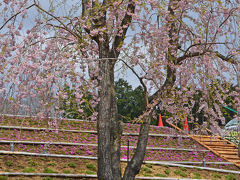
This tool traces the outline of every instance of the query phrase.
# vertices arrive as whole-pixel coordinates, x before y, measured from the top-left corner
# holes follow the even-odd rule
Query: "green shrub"
[[[149,168],[145,167],[144,167],[141,169],[147,173],[152,173],[152,172]]]
[[[225,176],[225,179],[228,180],[237,180],[237,179],[233,174],[229,174]]]
[[[182,177],[187,177],[187,174],[180,170],[175,170],[174,173],[176,175],[178,175]]]
[[[193,178],[197,179],[201,179],[201,177],[199,173],[195,172],[192,174],[194,175]]]
[[[70,170],[64,170],[63,173],[68,174],[70,174]]]
[[[97,168],[92,164],[87,164],[86,167],[91,170],[94,171],[96,171]]]
[[[18,165],[17,164],[17,168],[20,169],[24,169],[24,166]]]
[[[0,180],[7,180],[8,177],[6,176],[0,176]]]
[[[164,170],[164,173],[167,175],[171,174],[170,173],[170,171],[171,170],[168,169]]]
[[[47,177],[43,178],[43,180],[52,180],[54,179],[50,177]]]
[[[68,165],[69,167],[74,168],[76,167],[75,163],[71,162],[69,162]]]
[[[152,168],[152,166],[153,165],[149,164],[144,165],[149,168]]]
[[[51,162],[47,164],[50,166],[55,166],[57,164],[55,162]]]
[[[169,166],[167,165],[160,165],[166,168],[169,168]]]
[[[160,174],[159,173],[155,174],[155,176],[160,177],[166,177],[168,176],[164,174]]]
[[[26,167],[23,171],[23,172],[28,173],[36,172],[35,171],[35,169],[31,167],[27,168]]]
[[[95,172],[88,170],[86,170],[85,173],[88,174],[95,174]]]
[[[49,168],[45,168],[44,171],[44,173],[58,173]]]
[[[194,169],[198,170],[202,170],[202,169],[198,167],[194,167]]]
[[[217,174],[212,174],[212,178],[213,177],[216,179],[221,179],[221,175]]]
[[[183,171],[187,171],[188,170],[184,167],[179,167],[179,169]]]
[[[13,165],[13,162],[9,161],[5,161],[7,162],[5,164],[9,167]]]
[[[37,162],[30,160],[28,163],[29,166],[37,166],[38,165]]]

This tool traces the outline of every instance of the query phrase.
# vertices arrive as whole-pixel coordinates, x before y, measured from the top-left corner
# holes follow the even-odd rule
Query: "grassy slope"
[[[34,157],[19,155],[0,155],[0,172],[36,172],[40,173],[45,172],[68,173],[81,174],[96,174],[97,165],[96,161],[92,160],[75,159],[61,158],[39,157]],[[151,165],[147,164],[143,165],[141,170],[139,176],[161,176],[166,177],[189,178],[194,178],[217,179],[228,179],[224,176],[232,176],[225,173],[219,173],[208,171],[196,169],[181,168],[164,166],[156,165]],[[22,125],[32,127],[48,127],[47,122],[43,120],[41,121],[33,120],[29,118],[24,119],[22,118],[11,118],[7,117],[9,118],[0,119],[0,125]],[[62,121],[59,127],[67,129],[75,129],[79,126],[79,129],[87,129],[92,130],[96,128],[95,124],[93,123],[69,121]],[[151,133],[168,133],[175,134],[177,133],[173,130],[165,128],[164,129],[151,127]],[[136,131],[136,127],[132,125],[125,125],[125,131],[130,132]],[[24,177],[8,177],[8,179],[33,179],[31,176],[30,178]],[[10,133],[9,130],[1,130],[1,137],[5,133],[5,135]],[[45,178],[39,177],[34,177],[34,179],[43,179]],[[122,163],[123,170],[127,163]],[[236,179],[240,179],[240,176],[234,175]],[[0,177],[0,180],[3,178],[5,177]],[[161,138],[158,139],[161,140]]]

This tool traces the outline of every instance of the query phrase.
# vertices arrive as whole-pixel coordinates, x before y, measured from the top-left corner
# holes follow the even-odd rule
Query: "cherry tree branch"
[[[236,64],[238,63],[234,60],[232,55],[225,56],[220,53],[217,51],[214,52],[210,51],[204,51],[202,52],[195,52],[189,53],[177,58],[177,64],[180,65],[185,59],[194,57],[201,56],[207,53],[208,52],[216,53],[215,54],[215,55],[224,61],[234,64]]]
[[[167,74],[166,79],[164,83],[153,95],[149,97],[149,102],[151,102],[156,99],[160,97],[162,92],[166,91],[169,92],[173,86],[176,80],[176,69],[170,66],[177,63],[177,58],[170,52],[173,50],[172,48],[168,48],[168,60],[169,64],[167,66]],[[177,51],[179,38],[174,39],[175,33],[178,32],[177,26],[176,25],[176,21],[174,21],[170,19],[168,22],[170,27],[168,32],[169,42],[174,48],[174,51]],[[173,4],[176,3],[176,0],[170,0],[168,6],[168,11],[169,11],[171,16],[175,17],[175,15],[174,8],[178,8]]]
[[[234,12],[235,11],[239,8],[234,8],[230,10],[232,11],[229,12],[229,14],[223,21],[219,26],[219,28],[221,28],[227,20],[231,17]]]
[[[185,50],[185,54],[183,55],[186,55],[190,49],[196,46],[200,46],[204,45],[202,46],[211,45],[224,44],[228,44],[225,42],[209,42],[203,43],[199,42],[201,43],[196,43],[191,45]]]
[[[144,89],[144,91],[145,103],[148,104],[148,95],[147,88],[144,82],[143,81],[143,77],[140,77],[132,67],[128,65],[125,61],[121,59],[120,61],[122,61],[133,73],[139,80]]]
[[[176,69],[171,68],[168,64],[167,69],[167,75],[166,79],[164,83],[153,95],[149,97],[149,102],[151,102],[156,99],[160,97],[161,93],[162,91],[163,93],[166,89],[167,92],[170,91],[174,84],[176,80]]]
[[[16,18],[19,14],[23,12],[25,10],[23,10],[19,12],[10,17],[0,28],[1,31],[5,25],[14,18]],[[26,8],[27,10],[36,5],[35,3],[31,5]]]
[[[35,4],[36,7],[40,10],[53,18],[59,22],[64,28],[62,29],[64,29],[74,36],[75,37],[82,39],[81,38],[78,34],[75,33],[71,30],[57,17],[45,10],[36,3],[36,0],[34,0]]]
[[[64,37],[56,36],[52,36],[54,37],[49,37],[44,39],[44,41],[52,39],[61,39],[70,41],[72,40]],[[28,47],[32,46],[36,44],[41,43],[41,41],[37,41],[27,46]]]
[[[129,27],[132,20],[132,15],[135,11],[135,6],[136,6],[134,1],[133,0],[129,0],[129,2],[127,8],[127,12],[126,12],[124,17],[121,23],[122,31],[123,31],[119,37],[118,34],[120,33],[121,29],[118,29],[118,31],[113,43],[111,53],[111,55],[115,57],[117,54],[117,56],[119,55],[119,51],[117,51],[117,48],[121,48],[127,32],[127,30]]]
[[[210,43],[198,43],[190,45],[185,52],[184,55],[177,58],[177,64],[181,64],[182,62],[183,61],[188,58],[199,56],[203,55],[208,52],[213,52],[211,51],[206,49],[201,52],[189,52],[190,49],[196,46],[204,46],[206,47],[208,45],[225,44],[227,43],[225,42],[215,42],[217,43],[211,42],[212,43],[208,42]],[[217,56],[218,56],[218,53],[215,52]],[[225,58],[227,57],[223,58],[223,59],[227,59]],[[222,55],[221,57],[223,57]]]
[[[215,52],[217,57],[218,57],[224,61],[228,62],[232,64],[235,64],[236,66],[237,62],[233,57],[235,56],[231,55],[225,56],[220,53],[217,51]]]
[[[189,53],[177,58],[177,64],[180,65],[185,59],[193,57],[201,56],[205,54],[207,52],[205,51],[201,52],[193,52]]]
[[[226,18],[222,21],[218,27],[218,28],[215,33],[213,39],[214,42],[216,38],[219,31],[218,29],[222,27],[225,23],[232,15],[234,12],[235,10],[236,12],[237,8],[235,8],[231,9],[231,10]]]
[[[142,70],[143,72],[144,70],[145,75],[141,77],[137,74],[135,70],[134,72],[136,73],[133,73],[137,76],[139,76],[138,78],[140,78],[152,81],[155,85],[158,89],[159,88],[156,82],[153,78],[150,78],[146,77],[147,72],[146,71],[145,66],[140,63],[141,64],[138,64]],[[130,59],[132,58],[126,53],[128,52],[123,51],[123,52],[125,55],[126,56]],[[132,67],[127,64],[125,64],[127,62],[124,62],[124,64],[131,69]],[[120,61],[122,61],[121,58]]]
[[[90,0],[82,0],[82,16],[83,18],[86,14],[87,4],[89,1]]]

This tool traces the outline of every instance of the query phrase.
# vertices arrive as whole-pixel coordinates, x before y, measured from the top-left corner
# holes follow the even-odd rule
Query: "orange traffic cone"
[[[187,120],[187,116],[185,119],[184,126],[184,130],[190,131],[189,130],[188,121]]]
[[[163,127],[163,124],[161,114],[159,114],[159,118],[158,125],[159,127]]]

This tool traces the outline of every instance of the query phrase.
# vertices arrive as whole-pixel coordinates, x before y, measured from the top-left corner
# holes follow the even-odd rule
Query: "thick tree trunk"
[[[121,180],[120,154],[121,138],[122,130],[121,125],[117,118],[117,108],[115,96],[114,85],[114,64],[108,60],[100,60],[100,67],[101,75],[100,88],[101,86],[100,95],[101,100],[99,105],[98,132],[98,179],[103,180],[110,180],[112,179],[117,180]]]
[[[112,167],[112,171],[114,179],[115,180],[121,180],[121,166],[120,161],[121,151],[121,138],[122,132],[121,121],[118,120],[117,106],[115,94],[114,83],[114,63],[116,62],[112,62],[111,65],[111,75],[112,73],[111,80],[111,122],[110,139],[111,149],[111,153]]]
[[[135,177],[139,172],[141,168],[141,166],[143,162],[146,150],[147,143],[148,139],[149,128],[150,126],[151,116],[147,116],[149,117],[143,117],[146,118],[141,126],[138,141],[137,148],[135,153],[131,160],[128,164],[126,168],[124,173],[123,180],[134,180]]]
[[[122,130],[120,121],[118,119],[117,112],[117,108],[115,96],[114,85],[114,66],[116,62],[116,59],[110,59],[113,58],[117,58],[120,53],[117,49],[122,47],[126,34],[128,28],[131,23],[132,19],[131,13],[134,13],[135,7],[135,3],[131,0],[129,0],[127,7],[127,11],[130,12],[125,14],[121,23],[122,31],[123,31],[121,36],[116,36],[112,44],[112,49],[109,53],[109,38],[107,33],[103,33],[102,35],[91,36],[93,37],[91,38],[96,41],[99,47],[99,58],[110,58],[107,60],[100,59],[99,66],[99,74],[101,78],[99,86],[101,88],[99,93],[100,101],[99,105],[98,126],[98,179],[108,180],[109,179],[120,180],[121,178],[120,156],[121,138]],[[106,27],[107,10],[103,12],[104,16],[100,16],[96,19],[97,23],[92,25],[95,28],[100,26],[102,27]],[[83,16],[87,5],[87,1],[83,1]],[[103,1],[103,8],[109,1]],[[105,40],[100,42],[100,36]],[[96,2],[93,7],[97,9]],[[88,29],[85,30],[89,33],[91,32]],[[121,29],[117,30],[120,31]]]
[[[122,129],[118,120],[117,111],[117,106],[115,97],[114,82],[114,67],[116,60],[111,58],[107,59],[109,56],[109,48],[108,43],[99,43],[99,50],[100,54],[99,65],[99,76],[102,78],[99,82],[100,89],[99,94],[100,99],[98,113],[99,113],[98,118],[98,162],[98,180],[121,180],[120,155],[120,149],[121,143],[120,145]]]
[[[120,150],[121,144],[121,140],[122,128],[119,122],[120,121],[112,121],[111,126],[111,149],[112,167],[112,171],[114,178],[114,180],[120,180],[121,178],[121,167],[120,158],[121,154]]]
[[[98,131],[98,179],[101,180],[114,180],[112,172],[112,168],[111,153],[110,149],[111,149],[110,137],[111,117],[111,103],[110,103],[112,98],[111,91],[111,80],[110,65],[108,61],[109,60],[105,60],[101,59],[103,60],[99,60],[99,66],[100,70],[99,73],[101,77],[100,84],[99,84],[101,88],[99,94],[101,100],[99,103],[97,127]]]

